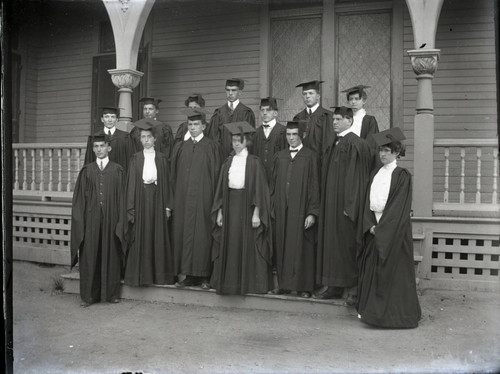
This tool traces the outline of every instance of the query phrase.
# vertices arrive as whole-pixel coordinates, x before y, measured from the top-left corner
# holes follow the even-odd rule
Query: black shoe
[[[318,299],[337,299],[342,298],[343,289],[338,287],[328,287],[323,293],[315,294],[314,293],[313,298]]]
[[[180,288],[192,286],[195,286],[197,282],[196,281],[193,277],[189,276],[187,276],[181,281],[176,283],[176,287]]]
[[[207,279],[203,279],[201,285],[199,286],[203,289],[207,290],[211,288],[211,287],[208,280]]]
[[[297,294],[299,297],[306,298],[311,298],[311,293],[308,291],[298,291]]]
[[[354,306],[356,304],[357,300],[357,295],[349,294],[348,295],[346,299],[346,304],[350,306]]]

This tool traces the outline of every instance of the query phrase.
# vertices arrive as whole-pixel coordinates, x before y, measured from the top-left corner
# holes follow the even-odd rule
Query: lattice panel
[[[299,83],[316,79],[320,79],[321,65],[321,18],[308,18],[306,19],[279,19],[271,21],[271,54],[272,58],[271,75],[271,94],[276,97],[282,99],[278,101],[280,112],[279,119],[283,121],[289,120],[304,107],[299,88],[294,87]]]
[[[71,223],[69,218],[61,216],[47,217],[46,215],[32,214],[13,214],[13,244],[28,245],[31,247],[44,247],[48,246],[55,247],[69,247],[70,241],[70,229]]]
[[[372,87],[367,90],[368,98],[365,108],[368,114],[375,116],[381,131],[390,127],[391,113],[390,109],[391,99],[391,18],[389,13],[338,15],[338,67],[339,91],[338,102],[341,106],[346,104],[346,95],[339,92],[344,89],[361,84]]]
[[[474,280],[498,281],[499,277],[500,263],[500,238],[488,236],[479,236],[475,237],[471,236],[451,237],[434,235],[433,244],[431,268],[431,278],[438,278],[459,279]]]

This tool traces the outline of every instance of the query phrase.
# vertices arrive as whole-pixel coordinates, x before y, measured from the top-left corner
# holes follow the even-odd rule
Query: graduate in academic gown
[[[192,138],[188,130],[188,122],[184,120],[179,126],[176,132],[174,139],[174,148],[177,143],[181,143]],[[197,93],[191,93],[187,98],[184,103],[187,108],[205,108],[205,101],[201,94]]]
[[[249,124],[245,122],[238,122],[225,125],[228,131],[233,134],[232,139],[235,154],[228,157],[222,167],[212,210],[212,217],[216,225],[214,230],[213,269],[211,284],[218,294],[228,294],[267,293],[271,288],[272,281],[271,260],[272,255],[271,222],[269,191],[263,166],[259,158],[249,154],[246,148],[249,140],[249,135],[256,130]]]
[[[121,271],[123,263],[123,251],[125,244],[120,222],[123,195],[124,175],[123,167],[109,160],[108,154],[111,149],[108,139],[103,135],[93,137],[92,142],[96,160],[83,166],[77,178],[73,195],[71,229],[71,268],[79,262],[80,278],[80,293],[83,307],[101,301],[119,302],[120,290]]]
[[[271,179],[271,199],[275,220],[275,249],[277,261],[277,272],[279,289],[272,291],[278,294],[295,290],[300,297],[310,297],[315,285],[315,253],[317,238],[316,222],[319,215],[319,205],[320,201],[317,154],[301,144],[304,129],[302,122],[287,122],[286,132],[289,148],[278,152],[274,160],[273,175]]]
[[[159,112],[159,104],[162,100],[149,97],[144,97],[139,100],[142,107],[143,118],[140,120],[133,123],[134,128],[130,131],[130,136],[134,143],[135,148],[135,152],[142,151],[143,147],[140,138],[141,124],[146,123],[152,126],[155,132],[156,141],[155,142],[155,150],[164,154],[169,158],[170,157],[174,142],[174,138],[172,130],[169,124],[156,120]]]
[[[153,284],[172,284],[174,280],[174,270],[173,253],[170,243],[170,235],[167,222],[170,217],[173,203],[171,187],[171,177],[169,173],[169,162],[167,156],[154,150],[155,141],[153,127],[143,124],[140,133],[144,150],[133,155],[127,177],[126,192],[126,217],[127,222],[126,235],[128,242],[128,251],[124,278],[125,284],[132,286],[141,286]]]
[[[105,127],[88,137],[85,156],[84,164],[88,164],[95,161],[96,157],[93,151],[93,137],[96,136],[107,135],[109,138],[111,150],[109,153],[109,159],[121,165],[126,173],[128,169],[128,165],[131,157],[134,152],[134,144],[130,137],[128,132],[117,129],[116,125],[118,118],[118,109],[111,107],[102,107],[101,121]]]
[[[332,112],[323,108],[320,103],[321,94],[320,85],[323,81],[314,81],[301,83],[296,86],[301,88],[303,98],[306,108],[293,117],[293,121],[304,121],[305,125],[305,130],[303,142],[305,146],[313,151],[318,155],[318,159],[320,163],[326,149],[334,136],[333,131],[333,127]]]
[[[258,127],[252,141],[252,145],[249,149],[250,153],[259,157],[265,167],[267,179],[270,184],[274,155],[281,150],[287,147],[286,135],[285,134],[286,127],[277,121],[278,113],[278,109],[277,100],[272,97],[262,98],[260,105],[261,118],[263,122],[261,126]]]
[[[217,142],[203,135],[203,131],[206,123],[205,116],[206,111],[201,108],[193,108],[186,111],[188,122],[188,128],[191,138],[175,145],[171,162],[172,178],[174,186],[173,225],[173,243],[175,258],[175,273],[186,275],[184,279],[177,284],[178,287],[191,286],[201,284],[201,288],[208,289],[211,272],[212,229],[211,210],[220,172],[222,157],[220,146]]]
[[[233,149],[232,147],[231,134],[224,125],[229,123],[242,121],[248,123],[255,129],[255,116],[251,108],[244,105],[240,100],[244,87],[244,80],[239,78],[231,78],[226,81],[225,89],[228,102],[221,107],[215,110],[210,120],[210,122],[205,132],[208,137],[219,142],[221,145],[224,159],[227,158]]]
[[[371,161],[371,153],[367,143],[349,130],[352,124],[352,109],[344,107],[338,107],[333,114],[334,131],[337,135],[337,142],[328,149],[324,157],[321,196],[320,224],[318,242],[317,271],[317,283],[328,287],[327,291],[314,295],[319,298],[341,297],[345,288],[347,292],[347,302],[350,306],[355,304],[358,278],[358,266],[356,258],[362,247],[362,221],[366,192],[369,180]]]
[[[397,158],[404,155],[404,145],[400,142],[406,138],[398,127],[376,134],[375,140],[379,148],[379,154],[383,165],[372,177],[364,215],[364,248],[360,255],[360,271],[357,308],[361,321],[377,326],[392,328],[416,328],[421,317],[421,310],[416,290],[412,228],[410,215],[412,199],[412,178],[408,170],[397,166]]]

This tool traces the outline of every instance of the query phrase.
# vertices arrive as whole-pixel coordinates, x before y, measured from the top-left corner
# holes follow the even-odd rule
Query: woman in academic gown
[[[170,179],[168,158],[165,154],[155,151],[154,145],[155,141],[154,132],[151,126],[143,124],[140,130],[140,138],[144,149],[132,156],[128,172],[126,188],[126,213],[128,249],[124,280],[125,284],[132,286],[143,286],[153,284],[172,284],[174,280],[173,253],[170,243],[170,237],[167,222],[170,216],[173,202]]]
[[[232,142],[234,153],[229,156],[223,165],[219,179],[212,210],[212,215],[215,222],[213,256],[213,271],[211,284],[216,290],[217,294],[228,294],[267,293],[272,287],[271,256],[272,258],[270,206],[269,192],[263,165],[258,157],[248,154],[247,146],[250,134],[256,130],[246,122],[237,122],[223,125],[232,133]]]
[[[404,155],[404,145],[400,142],[406,138],[398,127],[373,135],[378,147],[381,161],[383,165],[372,177],[364,217],[364,246],[360,256],[360,270],[357,309],[359,318],[367,324],[389,328],[417,328],[421,315],[421,311],[416,290],[412,229],[410,215],[412,196],[412,186],[411,175],[408,170],[397,166],[397,158]]]

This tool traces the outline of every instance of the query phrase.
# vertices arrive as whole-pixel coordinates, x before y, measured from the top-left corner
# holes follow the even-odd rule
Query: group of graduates
[[[345,297],[346,304],[356,307],[360,320],[373,325],[397,328],[417,327],[421,314],[416,289],[410,216],[411,204],[411,174],[397,165],[397,159],[404,155],[403,134],[398,127],[379,132],[377,121],[364,110],[367,86],[358,86],[345,90],[348,105],[327,110],[320,106],[322,80],[299,84],[306,108],[285,124],[278,123],[278,101],[270,96],[260,101],[261,126],[256,126],[254,111],[240,102],[245,80],[232,78],[225,83],[227,103],[214,111],[208,122],[202,94],[191,94],[185,101],[186,122],[182,123],[174,136],[170,125],[156,120],[160,101],[153,98],[141,98],[144,118],[134,123],[131,133],[117,129],[117,108],[103,108],[102,116],[103,129],[89,137],[85,163],[79,174],[74,190],[71,231],[72,266],[79,262],[82,307],[100,301],[119,302],[121,280],[128,285],[174,284],[178,287],[214,288],[217,294],[275,293],[326,299]]]

